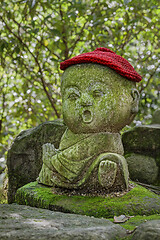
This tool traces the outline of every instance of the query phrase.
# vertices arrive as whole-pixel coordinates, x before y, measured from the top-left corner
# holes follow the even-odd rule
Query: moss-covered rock
[[[160,219],[158,220],[154,220],[146,222],[140,225],[136,230],[132,238],[132,240],[156,240],[160,239]]]
[[[137,127],[134,128],[124,133],[122,137],[122,141],[124,146],[125,153],[125,157],[127,161],[129,170],[130,176],[133,181],[137,181],[137,180],[144,183],[154,184],[156,185],[160,183],[160,124],[153,124],[151,125],[144,125]]]
[[[0,188],[0,204],[8,203],[7,202],[7,201],[3,188]]]
[[[42,208],[59,211],[72,213],[91,216],[107,218],[124,214],[132,216],[133,215],[147,215],[156,214],[160,213],[160,197],[152,192],[140,186],[136,185],[134,188],[124,195],[119,197],[115,196],[116,197],[102,197],[96,196],[98,197],[80,196],[73,196],[61,195],[53,194],[53,189],[37,183],[38,182],[33,182],[26,185],[19,189],[18,190],[16,196],[16,202],[19,204],[29,205],[30,206]]]
[[[143,155],[148,155],[152,157],[156,158],[160,152],[160,125],[143,125],[134,128],[124,133],[122,137],[122,141],[124,146],[125,154],[128,153],[143,153]]]
[[[35,181],[39,173],[42,166],[42,145],[46,143],[53,143],[56,148],[58,148],[60,140],[66,128],[63,124],[61,120],[56,120],[54,121],[46,122],[34,128],[23,131],[16,137],[8,153],[7,159],[8,175],[8,202],[10,203],[14,202],[14,197],[17,190],[19,188],[32,181]]]
[[[129,172],[130,174],[130,178],[134,180],[141,181],[139,182],[151,184],[155,182],[157,180],[159,168],[158,167],[156,164],[155,159],[149,156],[142,155],[140,154],[132,153],[125,156],[127,160]]]

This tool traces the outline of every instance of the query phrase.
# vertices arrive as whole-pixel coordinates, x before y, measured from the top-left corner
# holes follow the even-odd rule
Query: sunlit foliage
[[[136,120],[144,122],[149,121],[151,115],[156,108],[160,107],[160,82],[159,78],[160,66],[160,62],[159,58],[160,52],[160,14],[159,1],[153,0],[85,0],[22,0],[0,0],[0,60],[1,64],[0,69],[0,158],[8,148],[8,145],[21,130],[36,126],[42,122],[55,119],[61,117],[60,75],[62,74],[59,68],[60,62],[82,52],[93,50],[97,47],[107,47],[126,58],[143,77],[143,81],[139,85],[141,96],[140,110]]]

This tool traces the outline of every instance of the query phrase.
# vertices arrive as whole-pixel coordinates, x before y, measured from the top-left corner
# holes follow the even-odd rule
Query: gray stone
[[[0,206],[0,240],[15,240],[19,239],[24,240],[44,240],[48,239],[63,240],[71,240],[75,239],[80,240],[99,240],[103,239],[107,240],[116,239],[120,239],[126,236],[126,230],[120,226],[113,223],[108,220],[104,219],[97,219],[93,217],[84,216],[73,214],[68,214],[50,211],[48,210],[34,208],[30,207],[11,204],[11,205],[4,204]]]
[[[130,130],[125,132],[122,136],[122,140],[125,152],[125,154],[128,153],[138,153],[151,156],[155,158],[160,154],[160,125],[141,125],[143,126],[136,127]]]
[[[10,203],[14,202],[14,197],[17,189],[22,186],[32,181],[35,181],[39,173],[42,166],[42,145],[47,142],[52,143],[58,148],[61,137],[64,132],[66,128],[63,124],[61,120],[56,120],[54,121],[46,122],[34,128],[23,131],[16,137],[8,153],[7,159],[8,175],[8,202]]]
[[[133,153],[125,156],[128,164],[129,174],[130,172],[130,178],[135,181],[140,181],[138,182],[153,184],[156,180],[158,176],[158,168],[156,164],[155,159],[149,156],[142,155],[134,153]]]
[[[127,162],[131,161],[129,169],[131,179],[134,180],[137,175],[137,173],[135,177],[134,174],[137,170],[134,169],[137,163],[137,158],[138,159],[140,159],[138,161],[143,161],[138,163],[141,167],[141,171],[140,168],[138,172],[141,179],[145,184],[147,177],[148,179],[148,174],[152,172],[151,181],[148,181],[148,183],[152,183],[159,184],[160,182],[160,124],[154,124],[152,125],[144,125],[137,127],[134,128],[126,132],[122,135],[122,140],[124,148],[126,158],[131,154],[139,154],[144,156],[143,158],[141,157],[135,157],[135,164],[133,158],[127,160],[129,161]],[[145,165],[147,164],[155,169],[155,174],[153,173],[153,169],[149,169],[149,167]],[[158,171],[158,176],[157,173],[157,167],[159,168]],[[144,176],[141,178],[140,174]],[[138,166],[135,168],[138,169]],[[156,174],[157,178],[155,179]],[[142,179],[143,177],[144,181]],[[144,163],[144,168],[143,166]],[[145,176],[146,173],[146,178]]]
[[[67,128],[61,140],[59,149],[55,151],[55,146],[51,143],[43,145],[43,165],[38,179],[39,183],[43,184],[67,189],[69,191],[73,189],[78,190],[82,195],[88,192],[93,195],[100,191],[104,193],[122,191],[128,189],[128,169],[126,161],[123,155],[123,148],[119,132],[125,125],[130,123],[133,119],[138,110],[139,94],[136,88],[135,82],[129,81],[108,67],[100,64],[92,63],[75,64],[66,69],[62,76],[61,86],[62,98],[62,106],[63,118]]]
[[[132,238],[132,240],[159,240],[160,238],[160,220],[152,220],[150,221],[149,221],[140,225],[135,232]]]

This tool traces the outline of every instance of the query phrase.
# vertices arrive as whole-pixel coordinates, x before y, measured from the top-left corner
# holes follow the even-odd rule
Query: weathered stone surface
[[[155,124],[151,125],[144,125],[137,127],[134,128],[129,131],[125,132],[122,137],[122,140],[125,152],[125,157],[128,162],[130,175],[132,180],[136,180],[137,176],[136,169],[141,166],[141,170],[139,169],[138,173],[140,174],[138,179],[142,178],[141,179],[142,182],[146,183],[146,182],[154,184],[154,183],[159,184],[160,182],[160,124]],[[133,155],[130,159],[130,154],[134,154],[140,154],[138,155]],[[148,174],[151,173],[151,179],[148,178]],[[139,157],[139,155],[143,155],[143,157]],[[149,167],[154,168],[149,170]],[[158,168],[158,175],[157,172],[157,166]],[[135,159],[133,159],[133,156],[135,156]],[[157,178],[155,180],[155,178],[157,174]],[[155,169],[155,173],[153,172]],[[146,173],[146,178],[145,176]],[[145,180],[148,179],[147,181]]]
[[[135,153],[130,154],[126,155],[127,162],[130,175],[130,178],[135,181],[139,181],[139,182],[152,184],[157,180],[158,174],[158,168],[156,164],[155,159],[149,156],[142,155]]]
[[[66,128],[63,124],[61,120],[56,120],[54,121],[46,122],[42,124],[37,127],[23,131],[16,137],[8,153],[7,159],[8,175],[9,186],[8,187],[8,199],[9,203],[13,203],[15,193],[18,188],[32,181],[35,181],[40,171],[42,164],[42,145],[47,142],[52,143],[58,148],[61,137],[64,132]]]
[[[126,161],[123,155],[123,148],[121,138],[119,132],[124,126],[132,121],[138,109],[139,94],[136,88],[135,82],[130,81],[108,67],[100,64],[92,63],[75,64],[66,69],[62,77],[61,87],[62,93],[62,102],[63,118],[67,128],[61,140],[59,149],[55,151],[55,146],[51,144],[45,144],[43,147],[43,164],[38,181],[46,185],[60,187],[68,189],[75,189],[84,194],[86,191],[94,194],[95,192],[100,191],[104,193],[127,190],[128,188],[128,169]]]
[[[125,154],[130,153],[138,153],[151,156],[155,158],[156,159],[159,155],[160,157],[160,125],[141,125],[143,126],[136,127],[124,133],[122,137],[123,147],[124,145]]]
[[[140,225],[136,230],[132,238],[132,240],[159,240],[160,238],[160,220],[151,220],[153,221],[149,221]]]
[[[56,190],[55,189],[47,187],[36,182],[34,182],[24,186],[17,191],[16,197],[16,201],[18,204],[29,205],[35,207],[45,208],[47,209],[79,214],[84,215],[99,217],[109,218],[114,216],[125,215],[133,216],[138,215],[149,215],[157,213],[160,213],[160,196],[159,196],[140,186],[136,185],[132,190],[127,193],[123,195],[117,194],[118,196],[115,195],[103,197],[99,196],[89,196],[65,195],[65,191],[63,194],[59,195],[52,192]],[[73,192],[70,194],[74,194]]]
[[[63,115],[64,121],[69,129],[75,133],[82,133],[107,132],[118,132],[126,125],[130,123],[135,115],[135,107],[138,107],[138,94],[135,82],[131,81],[123,77],[108,67],[100,64],[90,63],[85,63],[81,64],[78,64],[71,66],[65,70],[62,76],[62,82],[61,86],[62,94],[62,105]]]
[[[126,236],[126,230],[120,226],[114,224],[108,220],[104,219],[97,219],[93,217],[84,216],[73,214],[67,214],[29,207],[11,204],[11,205],[4,204],[0,206],[0,240],[15,240],[19,239],[24,240],[32,239],[30,240],[44,240],[49,239],[60,240],[71,240],[75,239],[80,240],[105,240],[120,239]]]

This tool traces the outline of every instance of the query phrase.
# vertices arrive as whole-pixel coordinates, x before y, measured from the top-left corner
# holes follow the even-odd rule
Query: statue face
[[[62,91],[63,111],[63,115],[64,121],[70,130],[76,133],[81,133],[104,132],[104,131],[111,132],[116,132],[123,128],[127,124],[132,120],[132,115],[131,110],[133,102],[133,99],[131,95],[131,90],[135,85],[134,83],[124,78],[108,67],[97,64],[80,64],[74,65],[66,69],[63,75],[62,80]]]

